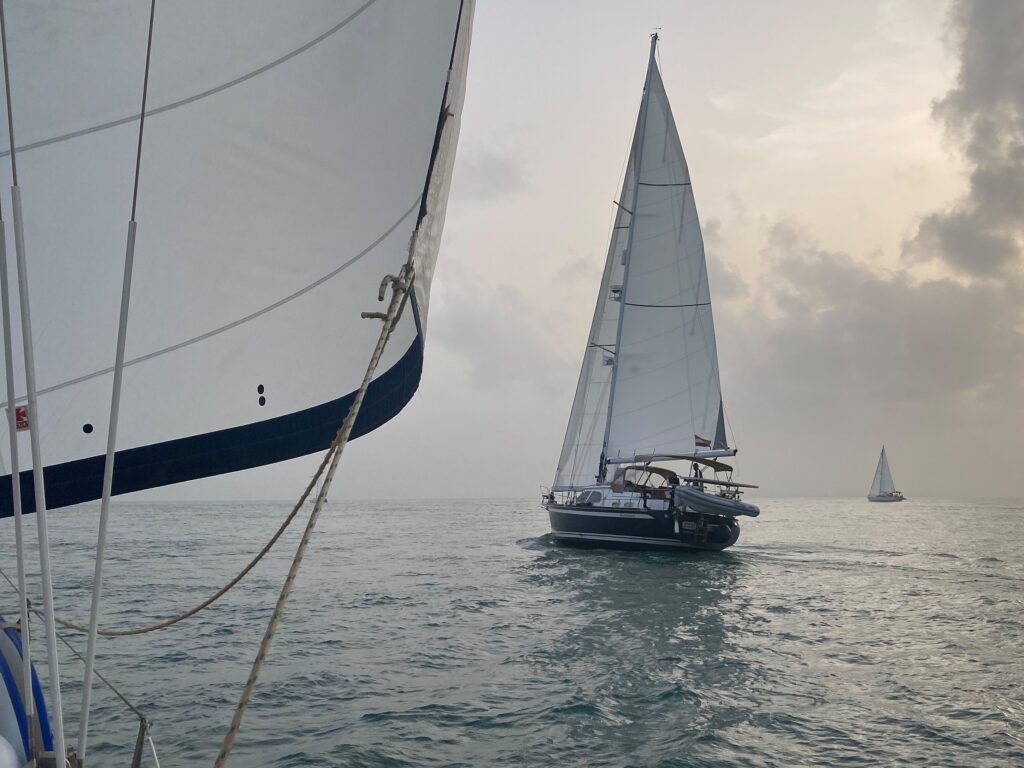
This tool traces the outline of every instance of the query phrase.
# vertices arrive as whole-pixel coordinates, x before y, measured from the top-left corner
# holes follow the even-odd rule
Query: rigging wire
[[[149,729],[151,722],[113,683],[97,670],[93,670],[95,677],[101,681],[140,721],[146,723],[146,732],[156,763],[159,768],[159,762]],[[62,642],[78,660],[84,662],[85,658],[81,654],[68,639],[59,633],[55,636]],[[18,588],[5,571],[0,568],[0,575],[17,592]],[[29,611],[43,618],[42,612],[35,608],[29,600]],[[22,637],[22,646],[24,649],[24,640],[27,628],[26,626],[19,626]],[[31,671],[31,665],[25,662],[24,667]]]
[[[376,0],[368,0],[350,14],[332,27],[304,44],[253,70],[231,80],[195,94],[150,110],[147,115],[152,116],[182,107],[234,87],[279,66],[319,44],[341,30],[376,2]],[[139,115],[131,115],[34,142],[14,148],[18,151],[25,152],[38,148],[65,141],[123,125],[139,119]],[[7,156],[10,152],[0,150],[0,158]]]
[[[61,764],[67,763],[67,755],[63,719],[63,709],[57,648],[52,576],[49,545],[43,458],[39,426],[33,341],[21,196],[17,173],[15,140],[6,23],[3,0],[0,0],[0,47],[2,53],[12,176],[11,189],[22,340],[32,463],[32,472],[41,580],[42,584],[48,671],[54,719],[53,728],[54,749]],[[12,484],[20,483],[20,477],[12,476]]]
[[[151,0],[143,80],[143,84],[131,207],[123,269],[121,298],[106,448],[102,485],[101,505],[98,530],[91,605],[80,714],[77,753],[78,760],[85,764],[98,625],[102,595],[102,580],[115,458],[117,432],[122,386],[136,236],[136,216],[152,49],[156,0]]]
[[[19,612],[21,624],[24,628],[22,635],[22,653],[24,659],[31,660],[31,646],[28,625],[29,618],[25,561],[22,502],[20,480],[20,460],[17,433],[17,417],[14,402],[9,402],[5,408],[11,459],[12,497],[12,512],[14,517],[16,558],[19,589]],[[5,382],[8,393],[15,392],[15,386],[8,264],[6,242],[6,226],[0,209],[0,304],[2,308],[2,318],[4,349]],[[23,690],[27,692],[24,704],[30,732],[34,733],[36,717],[34,692],[31,685],[30,664],[24,664],[22,684]],[[7,77],[5,58],[5,82]]]
[[[273,311],[297,299],[330,280],[369,254],[394,233],[411,214],[419,208],[420,201],[418,196],[407,209],[384,231],[370,244],[335,268],[289,294],[242,317],[179,342],[138,356],[125,361],[124,366],[130,367],[182,349],[234,329]],[[49,394],[113,372],[115,367],[111,366],[88,373],[38,390],[37,395]],[[15,403],[24,402],[25,396],[13,398]],[[6,406],[8,402],[0,402],[0,407]]]
[[[264,662],[268,654],[282,615],[341,458],[352,431],[366,393],[390,338],[413,291],[417,250],[423,222],[428,212],[425,204],[421,210],[409,244],[407,259],[396,276],[388,275],[381,282],[377,300],[383,301],[388,285],[392,290],[391,299],[386,312],[362,312],[362,319],[382,319],[381,330],[360,386],[328,453],[333,454],[317,498],[276,603],[220,751],[214,763],[214,768],[222,768],[226,765],[252,696]],[[453,116],[446,86],[435,134],[434,149],[431,155],[423,197],[426,202],[448,117]],[[447,76],[447,83],[451,83],[460,37],[459,33],[462,25],[464,0],[460,4],[452,42],[452,51]]]
[[[151,625],[126,629],[98,629],[97,633],[102,636],[121,637],[141,635],[170,627],[195,615],[215,602],[240,582],[263,558],[277,542],[303,508],[333,455],[333,446],[325,454],[317,471],[311,479],[304,492],[294,506],[292,510],[261,550],[242,568],[240,572],[210,597],[197,605],[170,618]],[[55,617],[57,623],[66,628],[81,632],[88,632],[88,627],[59,617]]]
[[[251,699],[264,662],[268,654],[296,578],[344,449],[347,444],[367,390],[383,353],[408,298],[413,279],[411,264],[415,248],[410,246],[410,258],[397,277],[387,276],[381,286],[381,298],[388,282],[394,287],[387,313],[363,313],[364,318],[373,317],[383,320],[381,331],[360,387],[325,459],[330,458],[330,465],[283,585],[238,704],[214,767],[221,768],[226,764]]]

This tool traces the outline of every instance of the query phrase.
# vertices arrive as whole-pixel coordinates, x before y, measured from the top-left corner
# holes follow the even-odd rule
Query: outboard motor
[[[736,518],[701,513],[683,507],[676,509],[674,515],[679,538],[683,543],[696,548],[711,550],[723,550],[733,545],[739,539],[740,527]]]

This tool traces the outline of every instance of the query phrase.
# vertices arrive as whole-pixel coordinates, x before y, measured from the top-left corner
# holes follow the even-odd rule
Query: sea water
[[[252,766],[1001,766],[1024,765],[1024,502],[912,500],[883,506],[860,499],[756,499],[764,515],[746,522],[738,545],[723,553],[628,553],[560,548],[548,540],[546,513],[532,500],[330,502],[319,526],[239,737],[232,764]],[[98,667],[150,721],[162,767],[211,765],[230,720],[298,538],[298,525],[248,578],[213,607],[170,630],[129,638],[101,639]],[[287,503],[118,503],[114,505],[105,584],[104,626],[127,627],[153,622],[195,605],[237,572],[290,509]],[[51,513],[57,610],[65,617],[86,622],[97,514],[93,506]],[[92,766],[129,766],[138,723],[111,691],[96,686],[89,750]],[[82,667],[66,649],[61,658],[68,743],[75,743]],[[0,520],[0,567],[14,578],[13,524]],[[41,623],[35,620],[36,654],[42,650]],[[12,619],[13,592],[0,605]],[[64,633],[80,649],[82,638]]]

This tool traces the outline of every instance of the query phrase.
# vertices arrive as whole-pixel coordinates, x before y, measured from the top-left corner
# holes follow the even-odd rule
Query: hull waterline
[[[740,529],[738,522],[732,518],[686,513],[677,514],[668,511],[642,510],[624,511],[620,508],[587,507],[550,503],[545,505],[549,515],[552,537],[561,544],[578,547],[635,550],[694,550],[717,551],[730,547],[738,540]]]

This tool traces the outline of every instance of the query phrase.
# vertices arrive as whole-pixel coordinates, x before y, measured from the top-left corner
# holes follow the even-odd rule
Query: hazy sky
[[[398,419],[350,446],[336,482],[335,497],[530,496],[552,481],[605,256],[611,219],[643,82],[650,31],[661,29],[660,66],[687,156],[708,252],[724,399],[743,479],[763,486],[756,495],[864,495],[884,441],[898,487],[913,497],[1024,496],[1024,303],[1024,3],[1015,0],[951,4],[935,0],[736,2],[544,2],[478,1],[465,113],[445,236],[434,286],[425,370],[420,392]],[[294,498],[317,460],[313,458],[145,494],[149,498]]]

